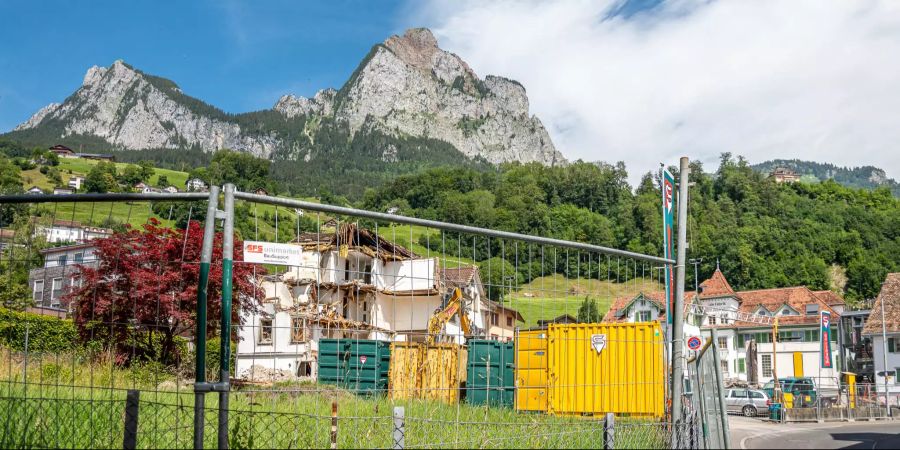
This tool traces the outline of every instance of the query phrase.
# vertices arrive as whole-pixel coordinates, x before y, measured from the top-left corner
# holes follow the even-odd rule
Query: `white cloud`
[[[663,162],[674,165],[681,154],[705,161],[711,171],[722,151],[744,155],[754,163],[774,158],[800,158],[851,166],[873,165],[885,168],[890,176],[900,177],[900,1],[865,1],[777,0],[729,1],[668,0],[659,6],[626,19],[606,17],[619,1],[487,2],[432,1],[414,4],[411,20],[431,26],[443,47],[462,56],[480,75],[497,74],[520,80],[528,90],[532,113],[537,114],[548,127],[556,145],[570,159],[627,161],[633,179]]]

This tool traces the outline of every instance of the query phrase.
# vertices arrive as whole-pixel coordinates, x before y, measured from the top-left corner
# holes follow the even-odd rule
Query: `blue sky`
[[[321,88],[341,86],[372,45],[413,26],[431,27],[442,47],[459,55],[481,76],[497,74],[520,81],[527,89],[531,112],[543,121],[556,147],[569,159],[626,161],[633,181],[662,162],[673,164],[684,154],[714,167],[722,151],[744,156],[754,163],[776,158],[798,158],[849,166],[872,165],[886,169],[889,176],[900,179],[900,59],[885,56],[900,54],[900,9],[896,0],[873,0],[865,2],[806,0],[480,0],[308,1],[266,0],[128,1],[0,0],[0,132],[11,129],[49,102],[61,102],[80,85],[87,68],[123,59],[143,71],[175,80],[185,92],[232,113],[270,108],[282,94],[311,95]]]
[[[408,27],[405,3],[395,1],[331,1],[327,2],[281,1],[242,2],[234,1],[123,1],[3,0],[0,4],[0,17],[4,18],[0,33],[0,131],[7,131],[50,102],[60,102],[79,86],[87,69],[94,65],[107,66],[119,58],[146,72],[172,79],[187,93],[230,112],[241,112],[271,107],[283,93],[310,95],[324,87],[340,87],[372,45]]]

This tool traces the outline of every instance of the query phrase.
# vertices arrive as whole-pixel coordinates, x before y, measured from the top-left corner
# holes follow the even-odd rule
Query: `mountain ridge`
[[[816,181],[825,181],[830,179],[846,186],[867,189],[874,189],[884,187],[890,189],[894,195],[900,197],[900,183],[889,177],[883,169],[869,165],[853,167],[838,166],[834,164],[796,159],[776,159],[750,165],[755,170],[764,173],[768,173],[779,167],[791,169],[802,176],[811,177]]]
[[[195,148],[207,152],[229,148],[272,159],[291,159],[308,161],[335,151],[316,147],[323,122],[347,133],[345,147],[360,135],[375,132],[398,139],[421,139],[447,142],[469,160],[481,159],[494,164],[513,161],[538,162],[546,165],[567,164],[537,117],[529,114],[524,86],[514,81],[490,75],[481,80],[459,56],[441,49],[430,31],[419,27],[375,45],[340,89],[325,88],[311,98],[285,94],[269,109],[232,115],[184,92],[174,81],[146,73],[120,60],[107,67],[92,66],[86,73],[82,85],[62,102],[47,105],[4,137],[46,146],[72,136],[108,143],[109,149],[128,150]],[[382,161],[392,163],[403,157],[392,148],[384,148]]]

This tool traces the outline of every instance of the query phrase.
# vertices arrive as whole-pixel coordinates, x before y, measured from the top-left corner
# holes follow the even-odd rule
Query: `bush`
[[[19,351],[25,351],[27,334],[28,352],[62,352],[71,351],[73,344],[78,338],[76,328],[71,320],[66,320],[24,312],[19,312],[0,307],[0,344]]]
[[[221,356],[220,351],[221,339],[218,337],[207,339],[206,349],[207,357],[207,379],[218,379],[219,377]],[[232,341],[230,355],[229,372],[233,374],[235,366],[236,343]]]

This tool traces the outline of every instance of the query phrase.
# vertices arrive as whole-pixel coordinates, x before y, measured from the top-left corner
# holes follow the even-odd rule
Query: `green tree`
[[[515,266],[506,260],[499,257],[494,257],[478,263],[479,271],[488,296],[492,300],[498,301],[502,299],[514,289],[522,283],[522,277],[516,270]]]
[[[579,307],[577,319],[579,323],[599,323],[602,318],[596,300],[585,297],[585,298],[580,307]]]
[[[145,177],[142,169],[140,166],[129,164],[118,177],[118,182],[129,188],[147,180],[150,177]]]
[[[166,175],[159,175],[157,182],[157,186],[163,188],[171,186]]]
[[[91,168],[85,179],[85,188],[87,192],[98,193],[114,192],[118,190],[117,175],[115,164],[105,162],[101,162]]]
[[[148,160],[142,160],[138,162],[138,166],[140,167],[140,171],[141,181],[146,181],[150,179],[154,175],[155,171],[155,166],[153,162]]]

